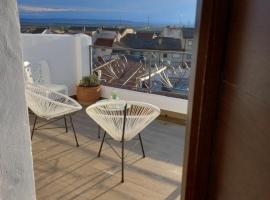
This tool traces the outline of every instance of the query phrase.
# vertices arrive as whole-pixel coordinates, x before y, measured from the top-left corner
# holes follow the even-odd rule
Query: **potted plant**
[[[116,91],[114,89],[111,93],[111,97],[110,98],[114,100],[118,100],[119,98],[119,97]]]
[[[97,75],[93,74],[90,74],[92,75],[82,77],[82,79],[77,87],[77,99],[80,103],[85,104],[90,104],[94,103],[99,100],[100,96],[101,89],[100,84],[100,80],[99,80]]]

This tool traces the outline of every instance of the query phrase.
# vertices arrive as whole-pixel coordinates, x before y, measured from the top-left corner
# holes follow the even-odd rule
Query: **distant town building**
[[[116,41],[120,41],[125,35],[131,33],[135,33],[134,29],[132,28],[127,28],[109,27],[102,27],[98,29],[95,35],[93,35],[93,41],[94,41],[98,38],[105,38],[116,39]]]
[[[115,42],[115,37],[114,39],[110,38],[97,38],[95,42],[94,41],[95,48],[93,50],[93,55],[94,59],[98,59],[98,57],[101,57],[106,58],[111,56],[112,52],[113,43]]]
[[[152,38],[149,39],[143,38],[136,34],[128,34],[119,41],[121,42],[117,42],[116,41],[115,46],[119,46],[128,48],[137,49],[159,50],[164,50],[179,51],[183,50],[182,47],[181,40],[179,39],[170,38],[166,37],[156,37],[152,39]]]
[[[67,32],[67,30],[63,27],[50,27],[46,30],[45,34],[66,34]]]
[[[190,27],[172,27],[168,26],[164,28],[161,33],[161,36],[166,37],[178,39],[182,40],[183,50],[187,52],[191,52],[192,51],[194,35],[194,28]]]
[[[126,28],[108,27],[100,27],[102,28],[98,28],[96,32],[92,37],[94,44],[94,46],[98,46],[94,48],[94,57],[95,59],[98,57],[110,57],[110,56],[112,53],[112,48],[114,43],[119,41],[128,34],[134,33],[135,32],[133,28]]]
[[[94,35],[93,34],[92,38],[94,42],[98,39],[100,38],[107,39],[113,39],[113,40],[117,38],[117,32],[113,31],[103,31],[99,29],[98,29]]]
[[[161,35],[161,36],[166,37],[178,39],[182,39],[182,32],[181,28],[173,26],[174,27],[168,26],[167,26],[162,30]]]
[[[25,33],[38,34],[46,34],[46,33],[48,29],[48,27],[40,27],[26,26],[22,26],[21,29],[21,33]]]
[[[182,33],[182,43],[184,47],[185,51],[190,52],[192,52],[193,45],[194,35],[194,28],[187,27],[183,27],[182,29],[181,27]]]
[[[147,39],[136,34],[128,34],[119,41],[121,42],[115,42],[114,45],[115,49],[118,49],[125,48],[122,52],[124,54],[130,54],[136,56],[140,58],[144,58],[153,60],[155,62],[171,62],[171,64],[175,64],[176,65],[180,63],[183,56],[183,49],[182,44],[180,39],[171,38],[165,37],[159,37],[149,38]],[[121,50],[117,50],[119,54]]]
[[[68,28],[67,29],[67,33],[72,34],[76,34],[83,33],[90,36],[93,36],[96,32],[98,28],[99,27],[83,26],[72,26]]]
[[[105,58],[108,57],[112,54],[112,48],[113,44],[117,39],[118,35],[118,31],[112,30],[105,30],[102,28],[98,28],[96,32],[92,37],[92,40],[95,47],[93,50],[93,55],[94,59],[98,59],[96,58],[101,57]]]

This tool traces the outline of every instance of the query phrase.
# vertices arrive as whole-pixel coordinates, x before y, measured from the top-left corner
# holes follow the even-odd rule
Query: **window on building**
[[[165,52],[163,55],[163,58],[167,58],[168,56],[167,52],[166,54]]]
[[[180,54],[173,54],[173,58],[180,58]]]
[[[192,55],[191,54],[187,54],[186,56],[189,61],[192,57]]]
[[[192,46],[192,40],[188,40],[188,46]]]

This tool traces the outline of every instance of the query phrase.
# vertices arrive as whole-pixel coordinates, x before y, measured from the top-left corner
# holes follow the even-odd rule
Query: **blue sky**
[[[147,22],[148,15],[151,23],[176,24],[193,24],[195,18],[196,0],[18,0],[20,16],[24,18],[65,18],[84,19],[127,20],[139,22]]]

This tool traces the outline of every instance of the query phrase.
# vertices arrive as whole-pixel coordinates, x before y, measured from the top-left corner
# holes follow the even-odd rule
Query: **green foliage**
[[[91,75],[82,77],[82,80],[81,80],[79,85],[81,86],[88,87],[95,87],[99,85],[100,85],[100,81],[97,76],[98,75],[92,74]]]
[[[116,91],[113,90],[111,93],[111,98],[113,99],[117,99],[118,96]]]

